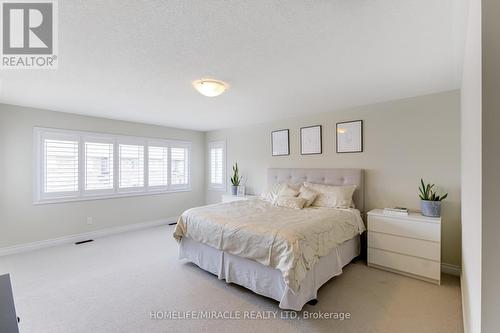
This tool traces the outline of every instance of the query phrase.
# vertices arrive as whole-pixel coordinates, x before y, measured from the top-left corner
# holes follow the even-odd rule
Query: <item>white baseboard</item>
[[[461,270],[460,266],[446,263],[441,263],[441,272],[447,274],[456,276],[460,276],[461,274]]]
[[[66,236],[45,240],[11,246],[0,248],[0,256],[4,256],[36,250],[54,246],[72,243],[85,240],[98,238],[115,234],[154,227],[177,222],[178,217],[171,217],[165,219],[131,224],[122,226],[107,228],[80,234]]]
[[[466,303],[465,294],[466,290],[464,285],[465,281],[464,282],[464,277],[461,276],[460,280],[461,294],[462,313],[463,323],[464,333],[469,333],[469,323],[468,316],[469,318],[468,312],[466,308]]]

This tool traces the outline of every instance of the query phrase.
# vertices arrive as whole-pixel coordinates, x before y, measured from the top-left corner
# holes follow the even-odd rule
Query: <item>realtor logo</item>
[[[2,38],[1,69],[53,69],[57,68],[57,4],[55,0],[46,0],[42,1],[36,0],[21,1],[9,0],[1,0]]]

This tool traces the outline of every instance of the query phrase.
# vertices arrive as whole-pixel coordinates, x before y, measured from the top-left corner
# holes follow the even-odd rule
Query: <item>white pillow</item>
[[[303,186],[300,189],[298,198],[302,198],[307,201],[306,202],[304,206],[304,207],[308,207],[311,206],[317,197],[319,193],[315,191],[310,188],[307,188]]]
[[[278,197],[275,203],[278,206],[296,209],[301,209],[305,206],[306,200],[302,198],[290,196],[278,196]]]
[[[272,185],[264,192],[262,194],[263,199],[272,203],[275,201],[281,188],[283,184],[281,183],[276,183]]]
[[[318,196],[314,201],[312,205],[320,207],[343,208],[353,208],[354,204],[352,198],[354,192],[356,188],[356,185],[338,186],[319,184],[308,183],[306,182],[304,186],[317,192],[318,192]]]

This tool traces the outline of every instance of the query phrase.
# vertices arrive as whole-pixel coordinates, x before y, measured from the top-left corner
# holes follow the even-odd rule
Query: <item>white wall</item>
[[[204,203],[204,155],[205,149],[204,134],[200,132],[83,116],[0,104],[0,248],[13,245],[48,239],[106,228],[162,219],[178,216],[184,210]],[[188,140],[192,142],[192,191],[175,193],[55,204],[33,205],[33,126],[48,127],[160,138]],[[86,225],[86,216],[93,216],[94,225]]]
[[[482,194],[481,183],[481,60],[481,0],[470,0],[467,36],[466,40],[461,93],[461,122],[462,206],[462,270],[461,279],[464,326],[465,332],[480,332],[481,326],[481,201]]]
[[[500,94],[500,2],[496,0],[482,0],[482,7],[482,149],[482,276],[481,286],[482,290],[482,332],[498,332],[500,325],[500,243],[499,239],[500,233],[500,219],[499,215],[500,191]]]
[[[460,100],[458,91],[442,93],[418,97],[289,119],[262,124],[210,132],[206,134],[207,140],[227,140],[227,164],[229,172],[234,161],[238,162],[242,173],[247,179],[246,185],[249,191],[259,194],[266,188],[266,169],[272,167],[349,167],[366,169],[366,209],[381,207],[400,205],[419,210],[418,188],[420,177],[439,184],[443,191],[449,192],[449,198],[444,202],[443,213],[443,238],[442,257],[444,262],[460,266]],[[334,140],[335,122],[364,119],[364,153],[344,154],[335,153]],[[299,127],[304,126],[323,124],[323,155],[301,156],[299,150]],[[271,157],[270,131],[284,128],[290,128],[291,155],[284,157]],[[220,201],[221,192],[207,191],[207,203]],[[237,118],[237,109],[233,114]]]

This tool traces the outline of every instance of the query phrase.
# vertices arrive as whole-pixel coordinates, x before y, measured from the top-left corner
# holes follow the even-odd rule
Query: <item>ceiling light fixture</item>
[[[213,79],[202,79],[193,81],[193,87],[201,94],[208,97],[215,97],[220,95],[229,88],[228,84],[222,81],[217,80]]]

